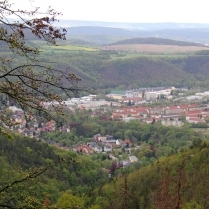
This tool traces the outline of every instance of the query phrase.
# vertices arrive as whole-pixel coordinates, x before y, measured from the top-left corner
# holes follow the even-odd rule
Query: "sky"
[[[164,22],[187,23],[209,23],[209,9],[208,11],[209,1],[207,0],[141,0],[9,0],[9,2],[15,2],[16,7],[31,10],[36,7],[40,7],[43,11],[50,6],[58,11],[62,12],[63,16],[59,19],[78,20],[94,21],[113,22],[121,22],[144,23],[157,23]]]

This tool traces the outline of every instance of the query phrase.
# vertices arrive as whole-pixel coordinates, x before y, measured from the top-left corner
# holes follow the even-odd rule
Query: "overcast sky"
[[[41,7],[43,10],[50,5],[57,10],[63,13],[62,19],[77,20],[103,21],[112,22],[124,22],[147,23],[165,22],[188,23],[209,23],[209,0],[143,0],[9,0],[17,3],[18,8],[31,9],[34,7]]]

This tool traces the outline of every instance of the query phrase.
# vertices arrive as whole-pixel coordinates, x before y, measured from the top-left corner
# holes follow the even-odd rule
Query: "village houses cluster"
[[[201,105],[200,103],[196,103],[162,106],[148,107],[144,102],[155,100],[162,96],[168,99],[172,98],[171,92],[174,88],[167,88],[160,87],[156,88],[151,88],[125,91],[121,93],[116,92],[109,95],[108,96],[119,100],[114,102],[102,100],[96,100],[96,95],[91,95],[80,98],[73,98],[63,102],[66,106],[73,111],[75,108],[88,109],[92,109],[92,118],[95,111],[93,111],[102,106],[110,108],[113,104],[112,117],[113,120],[122,120],[126,122],[133,120],[137,120],[151,124],[157,122],[167,126],[175,126],[179,127],[183,126],[185,122],[196,124],[199,123],[205,123],[209,118],[209,107],[206,105]],[[11,128],[29,137],[39,138],[41,132],[51,132],[57,130],[56,122],[52,120],[45,123],[40,123],[34,117],[31,124],[27,124],[24,118],[24,114],[22,110],[14,106],[10,106],[9,109],[13,112],[12,116],[12,120],[17,122],[16,126]],[[127,148],[131,145],[129,138],[124,141],[118,139],[114,139],[110,136],[102,136],[98,134],[93,137],[93,141],[83,145],[75,145],[72,150],[88,154],[95,152],[111,152],[114,148],[119,146],[121,147],[126,146]],[[209,92],[204,92],[202,93],[198,93],[192,98],[199,99],[209,96]],[[70,132],[70,126],[59,127],[58,131],[63,131]],[[70,149],[63,146],[61,144],[49,141],[48,143],[58,146],[64,149]],[[50,106],[50,102],[43,105],[47,108]],[[188,98],[191,99],[192,95]],[[132,105],[129,105],[130,101]],[[138,106],[132,104],[134,103]]]

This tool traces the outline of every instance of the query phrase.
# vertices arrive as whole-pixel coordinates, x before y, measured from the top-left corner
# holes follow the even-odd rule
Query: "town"
[[[98,114],[98,109],[100,114],[108,110],[111,112],[111,120],[128,122],[132,120],[140,121],[149,124],[160,123],[164,126],[169,126],[182,127],[186,123],[199,125],[207,130],[207,125],[209,118],[209,107],[206,102],[209,97],[209,92],[197,92],[193,95],[187,95],[188,91],[187,89],[177,89],[173,87],[165,88],[160,87],[156,88],[142,88],[137,90],[117,91],[112,91],[111,94],[106,95],[104,99],[97,99],[98,95],[91,95],[78,98],[73,98],[62,102],[65,107],[71,111],[75,111],[76,109],[85,110],[91,110],[90,114],[91,118]],[[71,150],[88,155],[94,153],[108,153],[110,158],[114,160],[118,160],[112,153],[114,149],[120,149],[124,148],[128,154],[128,161],[123,164],[127,165],[131,162],[138,162],[137,156],[131,155],[131,147],[134,147],[129,138],[122,140],[120,138],[114,139],[113,136],[107,135],[102,136],[100,133],[95,133],[89,141],[85,145],[82,141],[69,147],[58,142],[55,142],[49,138],[43,140],[47,143],[66,150]],[[32,117],[31,123],[27,123],[24,117],[24,112],[20,109],[14,106],[7,105],[10,112],[11,120],[16,122],[15,126],[9,128],[27,136],[40,140],[41,133],[48,133],[56,131],[61,132],[70,132],[72,127],[71,125],[64,125],[60,127],[57,127],[56,122],[52,120],[42,123],[33,116]],[[49,108],[51,104],[49,103],[44,103],[45,108]],[[140,149],[140,146],[135,146],[136,149]],[[59,105],[56,101],[55,104]]]

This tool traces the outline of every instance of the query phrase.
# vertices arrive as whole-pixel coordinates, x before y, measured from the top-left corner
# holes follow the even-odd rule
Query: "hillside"
[[[100,87],[115,87],[123,84],[123,85],[127,86],[134,83],[139,86],[151,86],[174,85],[179,86],[177,85],[182,85],[189,82],[189,80],[192,80],[192,77],[188,75],[182,70],[177,68],[173,65],[171,65],[163,61],[159,60],[149,59],[151,58],[140,57],[142,58],[118,60],[108,62],[103,65],[98,69],[98,73],[100,77],[99,82]]]
[[[203,46],[203,45],[196,43],[181,41],[174,40],[170,39],[158,38],[154,37],[150,37],[148,38],[138,38],[128,39],[120,41],[113,43],[109,44],[112,45],[119,45],[136,44],[146,44],[163,45],[168,45],[185,46]]]
[[[208,159],[209,147],[208,143],[203,143],[196,141],[191,149],[186,151],[183,150],[178,153],[165,158],[161,158],[151,165],[140,169],[128,175],[125,174],[121,177],[113,179],[111,183],[105,185],[96,190],[90,198],[93,204],[98,205],[103,209],[110,208],[120,209],[124,208],[139,209],[137,208],[149,209],[153,208],[166,209],[204,209],[209,208],[208,195],[209,197],[209,190],[207,186],[209,182],[208,176],[209,172],[208,165]]]
[[[118,45],[111,45],[103,47],[100,49],[106,50],[110,50],[122,52],[135,53],[157,54],[179,54],[195,52],[206,50],[209,49],[203,46],[181,46],[173,44],[174,45],[160,44],[120,44]]]
[[[125,44],[121,45],[125,51],[119,52],[111,50],[100,50],[99,48],[90,46],[85,42],[81,42],[78,39],[77,45],[71,45],[70,42],[62,42],[58,47],[43,45],[42,41],[30,41],[30,45],[40,46],[42,52],[39,56],[40,61],[51,63],[52,68],[58,68],[61,70],[68,68],[70,72],[75,73],[78,77],[82,79],[79,84],[82,88],[96,90],[112,88],[116,88],[122,85],[124,89],[127,88],[134,88],[150,86],[193,86],[198,82],[208,81],[209,77],[209,65],[208,50],[203,51],[196,55],[193,52],[181,54],[176,53],[167,54],[165,48],[159,49],[161,47],[166,47],[169,45],[156,44],[151,45],[151,48],[156,47],[157,52],[150,53],[126,52],[129,45]],[[0,54],[3,56],[14,57],[14,64],[17,65],[23,62],[22,58],[16,59],[14,55],[8,52],[6,46],[2,46]],[[202,48],[207,49],[206,47],[198,46],[184,46],[170,45],[170,47],[176,47],[178,51],[181,47],[185,47],[185,50],[193,48]],[[171,40],[153,38],[155,39],[134,39],[132,40],[162,41],[158,43],[166,43]],[[145,44],[139,44],[148,50],[152,50]],[[83,46],[78,43],[86,44],[87,46]],[[138,44],[132,44],[137,47],[138,47]],[[187,43],[181,42],[182,45]],[[116,46],[108,46],[112,48]],[[57,63],[53,63],[55,59]],[[174,41],[173,44],[177,42]]]
[[[2,187],[15,180],[23,178],[28,173],[41,169],[49,165],[57,164],[56,166],[52,166],[41,175],[38,179],[38,183],[34,180],[19,185],[20,184],[15,185],[12,189],[11,195],[15,194],[17,188],[20,190],[20,195],[24,195],[33,196],[42,201],[44,200],[45,194],[49,194],[51,202],[55,202],[62,192],[70,188],[75,192],[85,192],[89,187],[97,186],[107,182],[107,174],[101,171],[99,165],[90,158],[81,156],[74,152],[62,150],[39,141],[30,138],[12,134],[13,139],[9,140],[2,135],[0,135],[0,163],[3,169],[0,169],[0,192]],[[4,193],[1,192],[0,199],[0,209],[3,198]],[[60,158],[64,158],[66,163],[58,163]],[[33,194],[33,187],[35,187],[35,194]],[[28,189],[25,185],[31,186]]]
[[[185,59],[179,58],[167,59],[166,61],[174,65],[178,66],[187,73],[194,75],[194,76],[205,77],[209,76],[209,56],[205,55],[207,56],[190,56],[183,58]]]
[[[110,51],[106,51],[84,52],[86,51],[68,52],[67,50],[63,52],[61,51],[47,51],[41,56],[41,61],[49,60],[50,63],[57,59],[57,64],[51,65],[55,68],[66,69],[68,66],[70,70],[83,80],[79,84],[84,88],[98,89],[115,88],[122,85],[126,88],[136,88],[140,86],[164,86],[168,85],[181,86],[191,86],[195,85],[195,82],[201,79],[201,81],[209,79],[209,65],[208,56],[144,56],[137,53],[135,58],[131,58],[131,54],[124,55],[120,53]],[[52,59],[53,54],[53,61]]]
[[[152,208],[151,206],[155,204],[161,204],[160,200],[162,191],[161,184],[165,177],[168,182],[166,185],[169,189],[166,201],[170,198],[172,194],[176,195],[174,188],[176,188],[176,181],[179,177],[178,169],[182,165],[182,183],[182,191],[189,184],[189,193],[193,188],[198,189],[198,185],[194,185],[195,177],[200,181],[203,177],[196,174],[194,169],[202,175],[207,171],[206,166],[209,146],[201,140],[207,140],[208,136],[195,131],[187,127],[180,127],[163,126],[159,123],[149,124],[139,122],[135,120],[128,122],[105,120],[99,117],[88,117],[89,111],[77,110],[70,115],[71,121],[77,121],[77,126],[69,132],[52,132],[45,137],[48,139],[56,140],[60,145],[64,139],[66,144],[72,142],[85,143],[87,137],[92,136],[100,130],[105,131],[109,134],[117,136],[122,135],[126,138],[129,136],[133,144],[140,145],[132,147],[131,153],[138,157],[139,161],[126,168],[119,165],[115,167],[117,158],[121,160],[127,155],[125,147],[120,150],[116,148],[114,152],[116,159],[109,159],[108,152],[104,153],[96,153],[83,156],[80,152],[77,153],[61,149],[38,140],[11,133],[13,138],[9,140],[4,136],[0,134],[0,162],[1,166],[0,173],[0,209],[3,202],[9,204],[8,208],[16,208],[39,209],[41,205],[34,207],[28,207],[28,205],[41,204],[46,200],[51,207],[47,208],[68,208],[66,207],[55,207],[55,204],[65,203],[69,205],[74,196],[84,203],[82,208],[93,209],[91,208],[106,209],[111,205],[118,209],[123,209],[122,205],[126,194],[134,198],[127,199],[128,208],[138,209],[137,204],[142,204],[145,209]],[[203,190],[203,182],[201,182],[201,192],[189,194],[195,199],[199,195],[207,195],[208,190]],[[36,177],[27,178],[32,173],[37,173],[42,170],[45,171]],[[108,171],[111,170],[115,176],[112,180],[108,178]],[[188,195],[181,196],[183,203],[186,204]],[[71,194],[68,197],[61,201],[64,194]],[[6,190],[2,189],[8,184],[12,184]],[[153,194],[155,194],[157,199],[153,203]],[[51,166],[47,170],[43,170],[47,165]],[[188,176],[185,182],[184,172]],[[11,198],[15,199],[14,207]],[[203,203],[197,199],[198,205]],[[129,193],[123,193],[124,189]],[[190,147],[189,151],[184,150]],[[167,156],[162,159],[161,156]],[[23,178],[27,179],[22,182]],[[27,207],[23,207],[24,203]]]
[[[82,79],[79,85],[86,89],[99,89],[116,88],[123,85],[123,88],[135,88],[147,86],[172,86],[170,85],[179,86],[193,86],[198,81],[204,81],[209,79],[209,59],[207,55],[196,55],[191,53],[186,53],[182,55],[170,53],[170,55],[166,54],[165,50],[161,52],[150,54],[111,51],[107,50],[100,51],[98,48],[89,46],[67,45],[63,43],[59,47],[42,45],[42,42],[32,41],[30,44],[41,45],[41,51],[44,52],[40,54],[39,58],[41,62],[49,62],[53,68],[58,68],[61,70],[68,68],[70,72],[75,73],[78,77]],[[5,51],[7,49],[2,47],[0,54],[3,56],[14,57],[14,54]],[[22,59],[14,59],[14,64],[17,65],[22,63]],[[171,47],[200,47],[198,46],[178,46],[174,45]],[[167,45],[155,45],[158,51],[160,47],[164,47]],[[145,47],[148,45],[142,44],[140,45]],[[120,45],[126,48],[127,45]],[[53,63],[55,59],[57,63]]]

